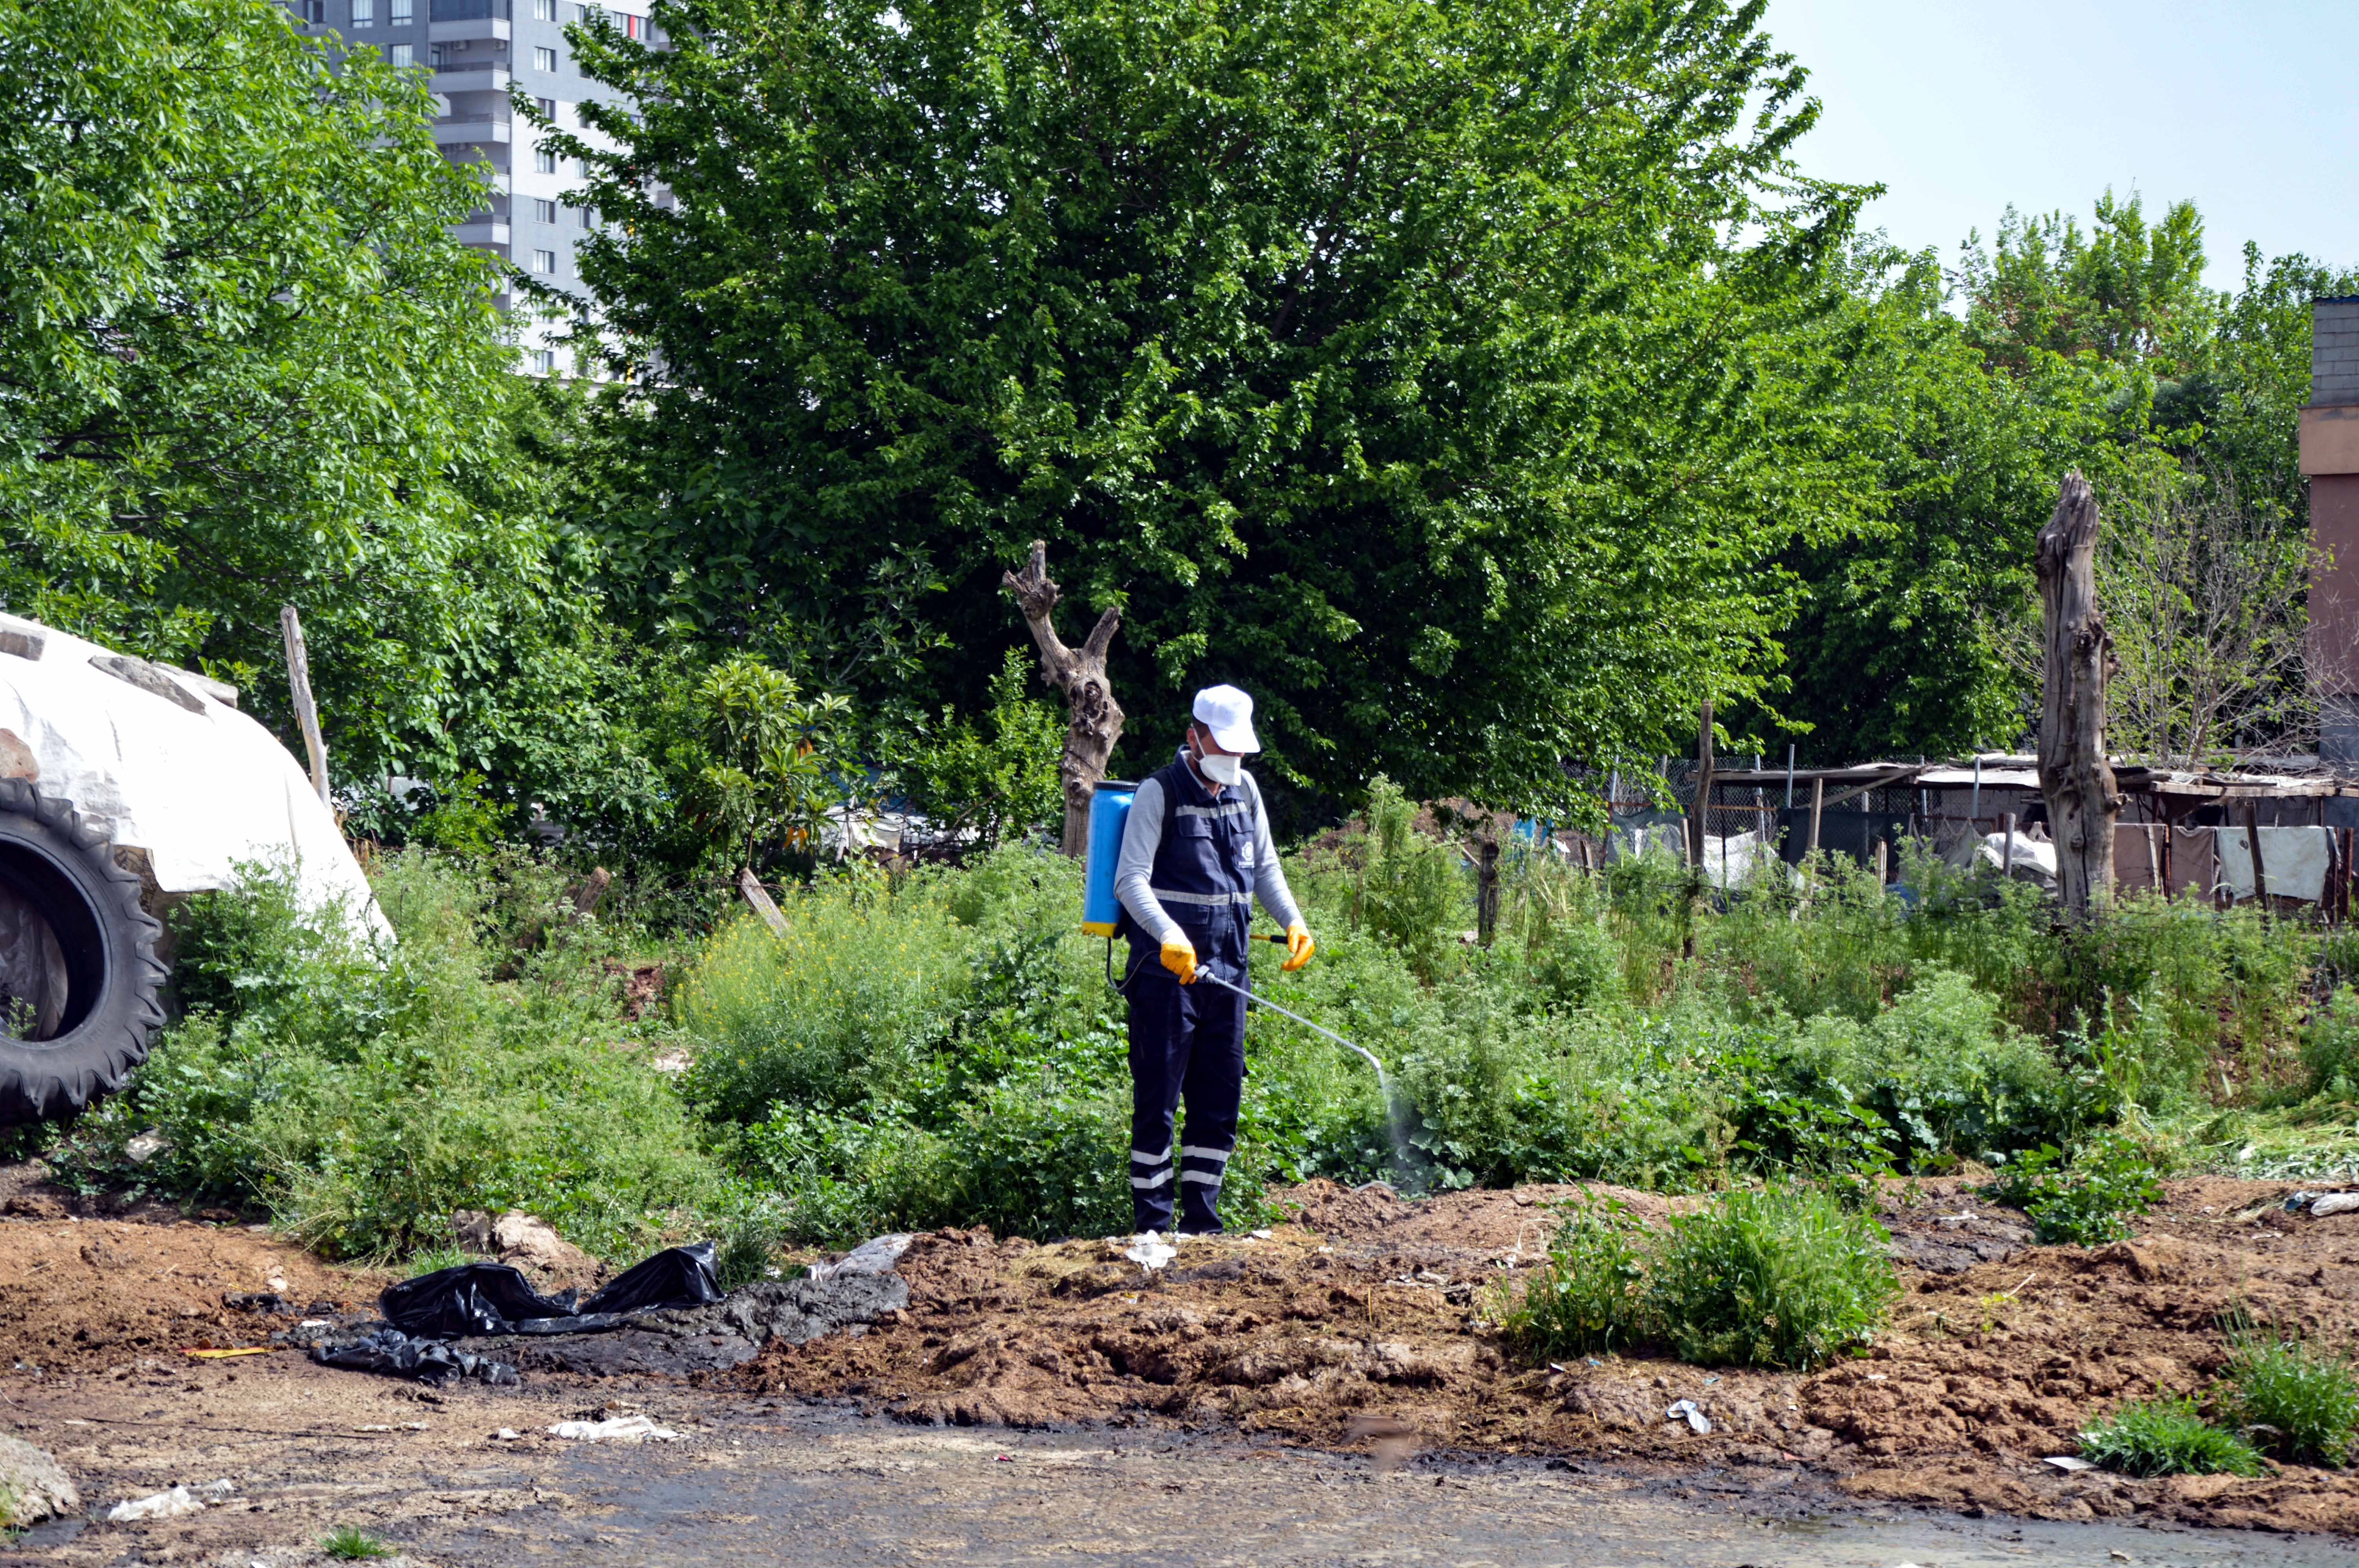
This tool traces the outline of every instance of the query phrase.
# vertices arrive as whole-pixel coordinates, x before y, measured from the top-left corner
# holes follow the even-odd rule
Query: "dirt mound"
[[[2203,1390],[2224,1358],[2221,1314],[2236,1306],[2341,1344],[2359,1326],[2359,1215],[2320,1221],[2282,1212],[2283,1184],[2183,1183],[2137,1240],[2094,1250],[2035,1246],[2022,1219],[1951,1181],[1894,1184],[1884,1214],[1908,1293],[1870,1354],[1809,1377],[1609,1356],[1532,1368],[1485,1330],[1486,1289],[1543,1248],[1560,1187],[1406,1200],[1386,1189],[1310,1184],[1281,1199],[1302,1220],[1260,1238],[1224,1237],[1187,1241],[1169,1269],[1150,1277],[1114,1243],[1088,1239],[1042,1247],[959,1231],[919,1238],[903,1261],[912,1290],[907,1320],[797,1346],[775,1345],[725,1380],[750,1392],[859,1398],[911,1422],[1025,1426],[1166,1419],[1238,1427],[1325,1445],[1348,1444],[1375,1418],[1409,1428],[1427,1444],[1680,1464],[1816,1465],[1861,1497],[2076,1519],[2143,1511],[2202,1523],[2359,1530],[2359,1481],[2293,1466],[2263,1480],[2140,1481],[2092,1473],[2068,1476],[2039,1462],[2074,1450],[2076,1431],[2129,1399]],[[1647,1194],[1616,1194],[1656,1223],[1681,1206]],[[1709,1436],[1667,1416],[1678,1400],[1692,1400],[1712,1423]]]
[[[384,1278],[374,1273],[332,1269],[285,1239],[236,1225],[24,1218],[0,1219],[0,1369],[21,1364],[46,1371],[117,1371],[190,1347],[262,1343],[262,1336],[288,1320],[224,1307],[224,1294],[276,1294],[299,1306],[321,1302],[343,1306],[372,1303]]]

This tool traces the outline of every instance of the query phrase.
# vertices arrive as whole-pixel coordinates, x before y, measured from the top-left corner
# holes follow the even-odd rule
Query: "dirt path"
[[[2343,1343],[2359,1325],[2359,1221],[2284,1215],[2281,1184],[2183,1183],[2137,1242],[2094,1252],[2028,1247],[2019,1218],[1942,1183],[1897,1191],[1889,1213],[1910,1294],[1871,1357],[1807,1379],[1607,1357],[1555,1369],[1521,1367],[1479,1332],[1479,1283],[1541,1247],[1552,1191],[1464,1195],[1417,1205],[1317,1186],[1299,1192],[1301,1224],[1191,1245],[1152,1283],[1100,1241],[1038,1247],[955,1232],[919,1238],[904,1260],[908,1311],[697,1379],[532,1374],[522,1390],[422,1388],[314,1367],[289,1351],[228,1361],[190,1358],[189,1347],[258,1344],[287,1321],[224,1307],[224,1293],[273,1290],[296,1302],[366,1303],[381,1279],[327,1268],[272,1236],[235,1225],[18,1214],[0,1221],[0,1425],[59,1454],[95,1509],[177,1483],[230,1482],[227,1495],[192,1519],[46,1529],[16,1547],[49,1563],[182,1562],[288,1568],[335,1525],[358,1523],[433,1562],[1016,1561],[1033,1555],[1130,1562],[2344,1562],[2359,1524],[2359,1487],[2345,1474],[2289,1468],[2265,1481],[2063,1476],[2038,1463],[2123,1397],[2202,1385],[2221,1355],[2217,1314],[2234,1302]],[[677,1445],[589,1450],[540,1433],[556,1420],[636,1409],[684,1433]],[[1683,1396],[1712,1415],[1710,1437],[1663,1420]],[[2249,1530],[2324,1531],[2288,1544]],[[1980,1517],[1892,1515],[1906,1504]]]
[[[1261,1564],[1391,1563],[1791,1565],[1920,1563],[1952,1568],[2027,1563],[2347,1566],[2355,1553],[2332,1538],[1949,1517],[1858,1505],[1808,1476],[1711,1465],[1677,1471],[1429,1453],[1391,1466],[1367,1457],[1169,1432],[1036,1433],[915,1428],[875,1417],[666,1389],[633,1401],[684,1434],[679,1444],[594,1448],[537,1435],[511,1444],[489,1436],[500,1425],[532,1428],[583,1409],[579,1393],[456,1390],[435,1406],[292,1364],[245,1377],[245,1396],[201,1426],[168,1398],[137,1427],[67,1390],[92,1427],[17,1409],[12,1425],[27,1439],[54,1444],[100,1501],[185,1481],[230,1480],[231,1497],[192,1518],[144,1524],[49,1527],[0,1552],[0,1563],[195,1563],[209,1568],[292,1568],[323,1562],[315,1545],[330,1529],[354,1524],[387,1541],[408,1564],[951,1563]]]

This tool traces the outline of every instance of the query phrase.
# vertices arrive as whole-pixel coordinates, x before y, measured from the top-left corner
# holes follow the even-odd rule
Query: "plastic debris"
[[[1712,1430],[1712,1423],[1692,1400],[1682,1399],[1668,1408],[1666,1420],[1684,1420],[1691,1431],[1699,1434],[1710,1434]]]
[[[276,1347],[264,1346],[226,1348],[191,1347],[183,1350],[183,1354],[193,1358],[205,1359],[220,1359],[270,1353]]]
[[[2345,1193],[2324,1194],[2311,1202],[2308,1212],[2314,1217],[2323,1217],[2333,1215],[2359,1211],[2359,1193]]]
[[[836,1262],[815,1264],[809,1269],[808,1277],[815,1281],[841,1276],[880,1276],[892,1271],[913,1238],[910,1233],[891,1233],[870,1239]]]
[[[1177,1255],[1177,1246],[1165,1239],[1160,1233],[1150,1231],[1137,1235],[1123,1255],[1126,1260],[1138,1263],[1146,1271],[1152,1273],[1167,1266]]]
[[[506,1264],[476,1262],[437,1271],[389,1286],[380,1296],[379,1308],[388,1324],[408,1335],[439,1338],[506,1333],[516,1321],[571,1316],[576,1311],[575,1292],[570,1291],[553,1298],[540,1294],[516,1268]]]
[[[234,1495],[236,1489],[234,1483],[224,1476],[197,1488],[198,1495],[208,1498],[222,1498]]]
[[[707,1241],[663,1249],[631,1268],[579,1306],[581,1315],[625,1314],[636,1311],[699,1306],[723,1299],[714,1267],[715,1243]]]
[[[514,1428],[501,1427],[492,1434],[492,1440],[499,1442],[513,1442],[520,1440],[521,1434]]]
[[[396,1328],[385,1328],[345,1342],[323,1342],[312,1347],[311,1359],[321,1365],[439,1383],[469,1377],[496,1387],[518,1383],[516,1369],[507,1363],[459,1351],[443,1343],[411,1336]]]
[[[1259,1240],[1272,1239],[1273,1232],[1270,1228],[1257,1228],[1249,1232],[1250,1238]]]
[[[2042,1464],[2065,1473],[2076,1473],[2090,1470],[2095,1467],[2092,1462],[2076,1456],[2060,1455],[2043,1457]]]
[[[183,1517],[201,1512],[206,1506],[183,1485],[177,1485],[166,1491],[116,1504],[106,1516],[109,1522],[120,1523]]]
[[[545,1429],[556,1437],[590,1442],[613,1441],[620,1442],[676,1441],[681,1436],[678,1432],[659,1426],[645,1414],[633,1414],[592,1422],[578,1420],[555,1423]]]

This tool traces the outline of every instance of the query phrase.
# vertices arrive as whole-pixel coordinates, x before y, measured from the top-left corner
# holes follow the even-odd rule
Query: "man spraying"
[[[1130,1173],[1137,1230],[1170,1229],[1176,1188],[1180,1234],[1218,1233],[1217,1198],[1235,1138],[1243,1076],[1245,999],[1239,991],[1195,984],[1200,971],[1244,987],[1251,903],[1256,897],[1287,932],[1286,971],[1301,968],[1315,949],[1280,870],[1258,787],[1239,759],[1261,750],[1251,725],[1252,698],[1226,684],[1197,692],[1184,743],[1174,761],[1139,784],[1125,824],[1114,883],[1130,947],[1128,1044],[1135,1092]],[[1175,1111],[1185,1098],[1187,1142],[1174,1150]]]

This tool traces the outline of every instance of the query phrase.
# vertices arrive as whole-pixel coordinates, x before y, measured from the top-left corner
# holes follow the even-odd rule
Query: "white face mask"
[[[1236,756],[1199,752],[1197,762],[1199,768],[1207,778],[1224,785],[1233,785],[1240,781],[1242,770],[1241,759]]]

